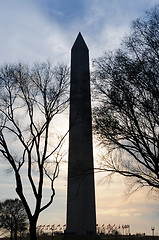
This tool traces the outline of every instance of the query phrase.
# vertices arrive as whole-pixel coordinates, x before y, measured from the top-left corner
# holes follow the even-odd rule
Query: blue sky
[[[26,63],[31,64],[36,61],[42,61],[50,58],[54,63],[61,62],[70,63],[70,50],[79,31],[83,34],[90,51],[90,59],[101,56],[104,51],[112,50],[119,47],[122,38],[130,29],[131,21],[144,15],[144,12],[159,3],[159,0],[0,0],[0,64],[11,62],[17,62],[21,60]],[[159,206],[158,202],[145,197],[145,192],[140,192],[129,198],[125,196],[126,188],[126,184],[124,180],[116,177],[111,185],[103,184],[98,184],[100,176],[97,176],[96,187],[97,222],[100,224],[131,224],[131,228],[132,232],[142,232],[151,233],[151,225],[156,225],[156,233],[159,232]],[[66,171],[64,165],[62,173],[56,184],[56,196],[54,202],[51,207],[42,214],[38,224],[65,223],[66,213]],[[14,177],[6,173],[3,161],[0,161],[1,168],[0,197],[2,201],[9,196],[16,197],[14,190]],[[48,191],[46,186],[46,193],[45,197],[47,197]]]

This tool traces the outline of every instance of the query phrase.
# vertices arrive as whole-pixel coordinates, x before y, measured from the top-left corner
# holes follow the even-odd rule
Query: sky
[[[90,56],[90,61],[94,58],[99,57],[106,51],[110,51],[119,47],[122,39],[130,30],[131,22],[137,18],[144,16],[145,11],[159,3],[159,0],[0,0],[0,65],[22,61],[30,65],[37,61],[52,60],[53,63],[63,62],[70,65],[70,50],[79,32],[81,32],[89,48]],[[116,176],[110,184],[102,181],[103,175],[95,175],[96,181],[96,197],[97,223],[100,225],[114,224],[118,225],[127,224],[131,225],[131,232],[134,233],[138,232],[142,233],[151,234],[151,226],[155,226],[155,234],[159,236],[159,202],[148,197],[146,191],[140,191],[128,198],[126,194],[127,190],[127,182],[122,178]],[[38,224],[64,224],[66,221],[66,210],[67,168],[65,163],[62,167],[60,176],[56,182],[56,195],[53,203],[50,208],[41,214]],[[2,160],[0,163],[0,201],[10,197],[14,198],[17,197],[15,190],[14,178],[13,174],[6,171],[6,166]],[[48,186],[46,185],[44,198],[48,198]],[[26,193],[30,194],[26,184]],[[95,153],[95,162],[98,157]],[[31,195],[30,197],[31,204],[33,205]]]

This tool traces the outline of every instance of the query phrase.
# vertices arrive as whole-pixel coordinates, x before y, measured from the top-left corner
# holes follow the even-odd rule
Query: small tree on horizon
[[[118,173],[130,179],[132,184],[131,192],[140,187],[148,186],[151,190],[159,190],[159,4],[148,12],[147,12],[144,18],[133,21],[131,34],[124,39],[120,49],[112,53],[106,53],[100,58],[95,60],[94,85],[95,83],[96,97],[98,100],[98,106],[94,108],[94,131],[100,143],[105,149],[104,155],[100,163],[100,169],[111,173]]]
[[[0,229],[5,229],[9,231],[10,231],[10,239],[12,240],[14,235],[14,240],[17,240],[17,235],[20,234],[20,235],[28,229],[28,217],[24,207],[20,199],[8,199],[4,201],[2,201],[0,203]]]
[[[16,192],[23,204],[29,219],[30,240],[36,240],[36,225],[40,213],[50,206],[55,195],[54,182],[59,174],[59,167],[62,157],[61,148],[64,137],[57,138],[56,126],[57,124],[55,117],[63,112],[66,108],[68,104],[68,68],[63,65],[53,67],[50,62],[45,62],[40,64],[36,64],[32,67],[29,67],[23,64],[18,64],[6,65],[0,68],[0,153],[2,158],[10,165],[13,172],[14,172],[16,185]],[[34,207],[29,204],[25,190],[24,178],[26,178],[29,183],[35,203]],[[50,197],[47,202],[42,201],[44,186],[46,180],[50,180]]]

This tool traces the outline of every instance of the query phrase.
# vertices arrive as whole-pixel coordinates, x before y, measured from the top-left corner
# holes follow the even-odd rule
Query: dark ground
[[[137,236],[133,235],[129,236],[116,236],[118,237],[110,235],[109,236],[107,235],[102,235],[100,236],[101,240],[159,240],[159,236],[151,237],[153,236]],[[42,236],[38,237],[38,240],[59,240],[64,240],[64,236],[62,235],[60,236],[54,236],[53,239],[52,238],[51,236]],[[29,240],[29,238],[28,237],[24,238],[24,236],[22,239],[18,238],[18,240]],[[10,238],[0,238],[2,240],[10,240]],[[91,236],[90,239],[91,240],[92,240]],[[80,239],[82,240],[82,238]]]

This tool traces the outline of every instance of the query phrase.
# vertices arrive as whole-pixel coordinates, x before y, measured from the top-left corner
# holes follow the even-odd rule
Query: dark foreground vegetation
[[[122,240],[159,240],[159,236],[148,236],[144,235],[146,236],[140,235],[121,235],[117,236],[113,235],[100,235],[101,240],[119,240],[117,239]],[[64,235],[59,235],[57,236],[53,236],[53,239],[52,236],[37,236],[37,240],[64,240]],[[30,238],[28,237],[21,237],[23,238],[19,238],[19,240],[30,240]],[[0,238],[2,240],[10,240],[10,238]],[[91,236],[90,239],[91,240]],[[82,238],[80,239],[82,240]]]

